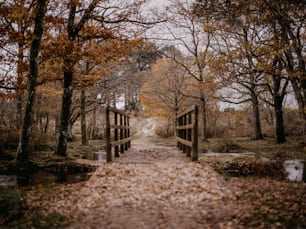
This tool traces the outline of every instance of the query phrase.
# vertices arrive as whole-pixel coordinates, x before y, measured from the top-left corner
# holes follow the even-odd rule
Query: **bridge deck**
[[[70,228],[111,228],[134,229],[139,228],[143,229],[160,228],[205,228],[228,225],[231,219],[226,219],[222,213],[230,210],[229,206],[235,198],[233,192],[226,186],[224,181],[209,167],[200,163],[190,162],[186,155],[172,147],[157,147],[143,141],[137,141],[132,144],[132,148],[111,163],[104,163],[98,168],[91,178],[77,194],[73,194],[70,201],[76,200],[73,209],[67,209],[64,205],[62,211],[66,214],[77,216],[80,220]]]

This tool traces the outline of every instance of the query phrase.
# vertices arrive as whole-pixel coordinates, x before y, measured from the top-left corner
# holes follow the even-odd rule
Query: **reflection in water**
[[[86,156],[86,159],[99,161],[104,162],[106,162],[106,152],[101,150],[100,151],[94,152],[88,152]]]
[[[306,175],[304,175],[305,173],[305,169],[303,161],[299,160],[287,160],[284,162],[284,166],[287,173],[287,179],[291,181],[298,182],[306,181]]]
[[[29,174],[20,174],[16,175],[16,185],[21,186],[26,186],[47,185],[57,183],[74,183],[88,180],[90,176],[88,173],[64,174],[66,173],[58,174],[54,174],[49,172],[43,171],[37,171],[37,172]]]

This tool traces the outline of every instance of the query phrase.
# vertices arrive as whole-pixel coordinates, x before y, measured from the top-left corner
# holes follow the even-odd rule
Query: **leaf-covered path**
[[[153,147],[142,143],[127,151],[112,163],[101,165],[86,184],[77,192],[72,192],[68,199],[63,199],[56,203],[56,210],[77,217],[76,222],[70,228],[120,228],[124,229],[149,228],[197,228],[205,226],[205,228],[220,226],[234,226],[225,216],[229,206],[236,198],[230,189],[210,167],[197,163],[191,163],[185,155],[174,148],[164,147]]]

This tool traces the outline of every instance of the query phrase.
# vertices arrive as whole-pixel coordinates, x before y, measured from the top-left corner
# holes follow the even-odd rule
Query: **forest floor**
[[[58,185],[51,187],[39,187],[28,190],[24,198],[25,204],[30,210],[26,211],[25,221],[11,227],[18,228],[104,228],[118,229],[189,228],[306,228],[306,184],[290,182],[271,177],[225,177],[218,174],[203,159],[198,163],[190,162],[186,155],[171,146],[158,145],[150,137],[143,137],[133,142],[132,147],[118,158],[115,158],[113,163],[101,163],[88,181],[74,184]]]

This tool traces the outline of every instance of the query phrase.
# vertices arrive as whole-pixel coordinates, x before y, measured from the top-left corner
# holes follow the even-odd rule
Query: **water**
[[[300,182],[304,181],[305,183],[306,177],[304,174],[305,172],[304,173],[305,168],[304,163],[300,160],[288,160],[284,162],[284,167],[287,173],[287,178],[289,181]]]
[[[87,153],[86,158],[87,159],[96,161],[105,162],[106,162],[106,151],[103,151],[102,150],[95,152],[91,152]]]
[[[18,186],[22,187],[27,186],[36,186],[40,185],[45,186],[52,184],[61,183],[75,183],[88,180],[90,178],[90,174],[85,172],[81,173],[69,174],[62,173],[56,174],[44,171],[39,171],[32,173],[28,174],[8,175],[0,175],[0,186],[7,187],[11,187]]]

